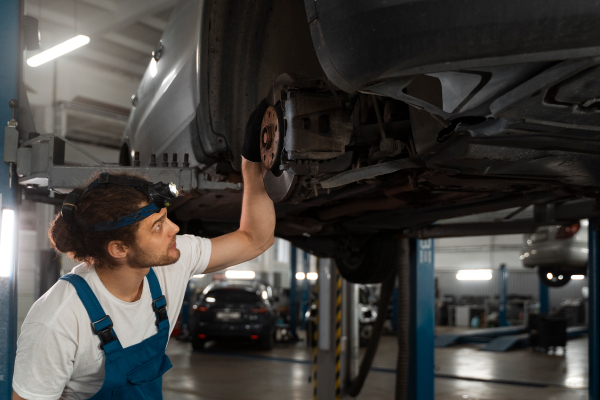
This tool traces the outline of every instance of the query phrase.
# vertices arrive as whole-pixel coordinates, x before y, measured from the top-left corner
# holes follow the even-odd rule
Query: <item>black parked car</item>
[[[269,350],[273,347],[276,317],[274,308],[271,303],[268,286],[256,281],[218,281],[210,284],[203,292],[198,302],[192,306],[193,312],[190,318],[191,341],[194,350],[202,350],[207,340],[222,339],[249,339],[258,343],[261,348]]]

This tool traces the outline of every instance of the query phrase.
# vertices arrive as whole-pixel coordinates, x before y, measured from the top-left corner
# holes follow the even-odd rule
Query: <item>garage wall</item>
[[[71,101],[77,97],[81,97],[92,100],[126,108],[131,108],[131,96],[135,93],[140,82],[139,78],[114,71],[109,71],[104,68],[96,68],[88,63],[82,63],[65,58],[60,58],[36,68],[24,68],[24,79],[28,92],[29,103],[33,106],[50,106],[59,101]]]
[[[448,269],[435,271],[435,275],[437,279],[440,296],[449,295],[454,295],[458,301],[461,296],[488,296],[495,299],[498,295],[498,290],[499,286],[497,269],[493,271],[493,278],[489,281],[460,281],[456,279],[456,274],[459,269],[452,270]],[[539,302],[539,281],[536,270],[511,270],[508,275],[508,295],[514,295],[531,296],[534,302]],[[587,279],[576,281],[573,280],[563,287],[559,288],[550,288],[549,292],[551,309],[559,307],[561,301],[565,298],[582,298],[581,289],[588,284]]]
[[[435,239],[435,256],[434,261],[436,270],[475,269],[492,269],[497,268],[501,264],[507,265],[508,269],[515,269],[519,270],[523,268],[519,259],[521,246],[523,241],[523,235],[518,234],[516,235],[481,236],[454,238],[447,238]]]

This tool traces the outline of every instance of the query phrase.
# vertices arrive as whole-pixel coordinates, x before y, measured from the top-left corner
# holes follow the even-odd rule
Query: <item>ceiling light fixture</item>
[[[225,272],[225,274],[226,278],[231,279],[254,279],[256,275],[254,271],[241,271],[229,270]]]
[[[316,281],[318,278],[318,274],[315,272],[310,272],[306,274],[306,278],[307,280],[311,280]]]
[[[83,35],[78,35],[66,41],[40,53],[36,55],[31,57],[27,60],[27,64],[32,67],[36,67],[70,52],[89,43],[91,39],[87,36]]]
[[[456,276],[456,280],[468,280],[472,281],[485,280],[492,280],[492,271],[489,269],[477,269],[475,270],[459,270]]]

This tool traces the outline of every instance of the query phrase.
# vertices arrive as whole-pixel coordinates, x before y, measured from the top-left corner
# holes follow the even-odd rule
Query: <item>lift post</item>
[[[16,260],[16,227],[17,215],[16,208],[15,183],[9,185],[9,168],[15,167],[11,164],[0,163],[0,206],[1,210],[0,251],[0,377],[0,398],[9,399],[12,395],[12,379],[15,353],[16,349],[17,299],[17,275],[15,270]],[[5,135],[16,130],[12,122],[8,127],[5,123],[13,118],[13,113],[9,107],[9,100],[18,99],[19,69],[20,62],[19,39],[20,4],[19,0],[5,0],[0,2],[0,30],[3,38],[0,42],[0,95],[0,123],[6,127],[1,131]],[[5,141],[3,137],[0,141],[3,154]]]
[[[297,247],[292,245],[290,252],[290,265],[291,269],[290,286],[289,306],[290,312],[290,323],[289,327],[290,331],[290,335],[292,339],[297,339],[297,322],[298,318],[297,295],[297,281],[296,277],[297,269]]]
[[[589,315],[589,377],[588,381],[589,391],[589,399],[598,399],[600,394],[600,332],[599,306],[600,296],[600,252],[599,221],[596,219],[589,219],[588,239],[589,247],[588,259]]]
[[[435,305],[434,245],[434,239],[417,240],[410,239],[410,274],[411,278],[410,293],[411,300],[410,343],[410,361],[407,399],[422,400],[434,400],[435,393],[434,388],[434,353],[435,319],[434,315]]]
[[[341,374],[343,370],[341,363],[341,314],[342,278],[338,274],[335,262],[330,258],[318,258],[318,322],[317,326],[318,336],[317,367],[313,377],[316,390],[314,400],[339,400],[341,396]]]
[[[539,296],[540,306],[539,313],[542,314],[546,314],[548,313],[550,309],[549,294],[549,287],[540,281],[539,284]]]
[[[301,283],[302,285],[301,310],[301,329],[304,330],[306,329],[306,313],[308,309],[309,301],[309,285],[307,275],[309,271],[309,260],[307,251],[302,251],[302,261],[303,271],[305,279],[303,279]]]
[[[508,273],[507,268],[505,264],[501,264],[499,270],[499,276],[498,280],[499,286],[499,297],[498,301],[499,315],[498,322],[500,327],[504,327],[509,326],[507,319],[507,302],[508,280]]]

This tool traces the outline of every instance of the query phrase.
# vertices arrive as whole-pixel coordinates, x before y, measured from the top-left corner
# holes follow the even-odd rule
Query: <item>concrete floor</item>
[[[301,342],[297,344],[279,344],[270,352],[241,345],[211,343],[203,353],[194,353],[189,343],[171,340],[166,351],[174,366],[163,378],[163,394],[165,400],[227,400],[231,399],[258,400],[289,400],[312,399],[312,384],[308,380],[312,370],[312,353]],[[587,337],[569,341],[566,355],[550,355],[534,353],[526,349],[497,353],[479,351],[477,346],[459,346],[448,348],[436,349],[436,373],[435,386],[436,400],[496,400],[528,400],[532,399],[563,400],[587,400]],[[390,400],[394,398],[395,367],[397,347],[394,336],[383,336],[373,366],[375,370],[371,372],[357,400]]]

